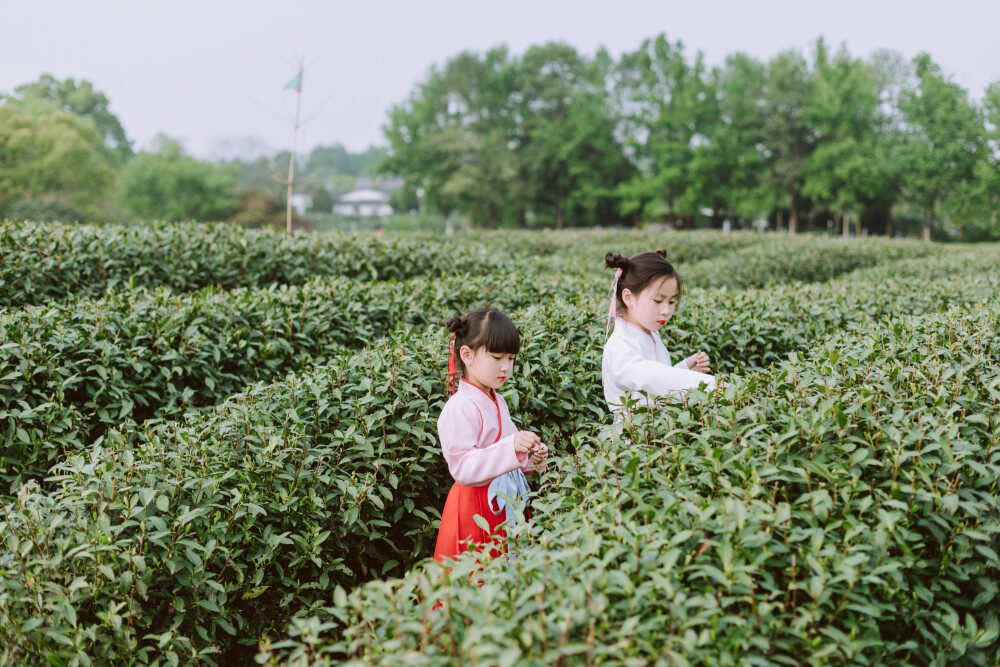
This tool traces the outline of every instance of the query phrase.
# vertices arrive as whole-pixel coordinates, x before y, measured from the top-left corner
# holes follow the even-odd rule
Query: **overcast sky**
[[[300,131],[299,148],[341,143],[354,152],[385,143],[381,128],[391,106],[402,102],[433,65],[441,65],[464,49],[480,53],[504,43],[517,55],[531,45],[560,40],[591,56],[602,45],[616,57],[661,32],[683,43],[689,56],[701,50],[709,65],[720,64],[727,54],[742,51],[763,60],[791,47],[810,55],[816,39],[822,35],[833,48],[845,43],[852,56],[865,57],[878,48],[894,49],[909,59],[926,50],[947,74],[979,100],[987,84],[1000,79],[1000,0],[843,0],[819,3],[808,0],[683,0],[381,0],[196,0],[0,0],[0,91],[9,93],[19,84],[36,81],[40,75],[90,80],[106,97],[138,149],[147,148],[157,132],[181,140],[193,155],[212,157],[250,145],[253,137],[274,151],[291,146],[295,93],[280,89],[294,74],[296,53],[307,61],[302,98],[303,118],[309,118]]]

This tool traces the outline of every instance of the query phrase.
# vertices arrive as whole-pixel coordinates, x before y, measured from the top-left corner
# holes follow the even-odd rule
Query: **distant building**
[[[390,195],[385,192],[368,188],[363,188],[349,192],[337,198],[333,207],[333,213],[340,216],[370,218],[374,217],[387,218],[393,214],[394,210],[389,203]]]

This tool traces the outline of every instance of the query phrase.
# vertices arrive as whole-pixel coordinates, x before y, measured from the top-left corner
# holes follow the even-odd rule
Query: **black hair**
[[[667,259],[665,250],[660,250],[653,252],[647,252],[628,257],[608,252],[605,257],[605,268],[620,268],[622,272],[618,280],[615,297],[619,311],[626,311],[626,306],[622,299],[623,290],[628,289],[632,294],[637,295],[655,280],[659,278],[676,278],[678,288],[678,301],[681,295],[682,287],[681,278],[673,266]]]
[[[520,349],[520,338],[518,329],[507,315],[494,308],[484,307],[468,311],[460,316],[453,316],[447,322],[447,327],[455,336],[454,346],[456,365],[463,377],[465,376],[465,366],[459,352],[463,346],[468,346],[473,352],[485,346],[487,352],[497,354],[518,354]]]

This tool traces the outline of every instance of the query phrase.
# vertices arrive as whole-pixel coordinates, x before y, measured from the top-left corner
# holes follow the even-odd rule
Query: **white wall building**
[[[338,198],[333,207],[333,213],[340,216],[369,218],[373,217],[386,218],[395,212],[389,202],[389,194],[372,189],[359,189],[345,194]]]

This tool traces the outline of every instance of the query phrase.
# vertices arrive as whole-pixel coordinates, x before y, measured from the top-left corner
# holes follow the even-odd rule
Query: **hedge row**
[[[378,237],[369,234],[293,235],[243,229],[231,225],[187,223],[145,227],[73,226],[57,224],[4,221],[0,223],[0,307],[15,308],[69,298],[94,298],[110,289],[167,287],[175,291],[191,291],[211,285],[224,288],[266,286],[273,284],[300,285],[314,278],[345,276],[363,280],[399,280],[421,276],[473,276],[504,273],[520,261],[527,265],[536,260],[559,261],[551,256],[584,244],[577,256],[598,267],[609,247],[619,245],[640,250],[659,242],[670,247],[675,261],[693,261],[760,241],[751,235],[633,233],[625,232],[585,233],[525,233],[457,234],[445,240],[425,235]]]
[[[448,477],[436,447],[432,424],[444,399],[444,332],[436,329],[425,336],[403,331],[381,351],[368,351],[332,367],[253,389],[208,413],[188,416],[183,422],[138,427],[71,461],[68,475],[50,495],[23,488],[15,504],[5,508],[0,605],[8,657],[125,656],[143,662],[229,660],[241,652],[238,637],[250,643],[282,626],[292,612],[302,614],[329,600],[338,584],[348,587],[373,576],[398,573],[427,553]],[[537,430],[560,451],[575,451],[582,433],[592,432],[604,419],[598,368],[603,323],[573,304],[554,303],[514,314],[526,335],[519,366],[507,396],[519,424]],[[780,290],[744,293],[727,308],[702,308],[703,326],[688,332],[686,341],[708,343],[723,330],[725,318],[746,317],[751,306],[774,312],[760,322],[814,327],[812,321],[797,316],[816,304],[819,285],[796,291],[806,305],[780,316]],[[888,290],[902,307],[924,306],[934,311],[964,284],[964,300],[997,286],[957,276],[958,283],[902,280],[907,289]],[[844,318],[834,307],[853,308],[847,297],[863,298],[863,292],[830,285],[829,317]],[[748,360],[719,354],[717,362],[737,367]],[[789,330],[769,329],[777,348]],[[802,327],[788,338],[800,350]],[[886,312],[890,298],[866,312]],[[691,300],[681,312],[698,315]],[[755,319],[730,326],[741,331]],[[127,608],[113,606],[127,599]]]
[[[602,340],[601,290],[590,287],[594,280],[568,279],[560,275],[539,274],[520,283],[503,276],[435,280],[417,279],[400,283],[361,283],[341,278],[311,282],[301,287],[219,290],[173,295],[163,291],[113,294],[104,299],[23,309],[0,317],[0,427],[5,443],[0,452],[0,477],[11,490],[26,479],[39,477],[66,452],[83,449],[119,423],[176,418],[191,410],[204,408],[256,381],[266,380],[312,365],[325,364],[345,350],[371,344],[399,326],[438,327],[451,314],[488,302],[511,312],[540,302],[577,305],[577,318],[567,326],[593,337],[582,345],[595,350]],[[920,313],[957,303],[975,303],[997,292],[997,273],[988,271],[992,255],[975,254],[897,263],[825,285],[795,285],[731,293],[691,290],[667,332],[671,348],[684,355],[703,348],[712,354],[717,368],[727,373],[759,370],[835,331],[895,313]],[[900,276],[889,280],[884,271]],[[599,353],[590,359],[599,366]]]
[[[232,225],[185,223],[147,227],[75,226],[4,221],[0,225],[0,309],[41,304],[68,298],[94,298],[110,289],[167,287],[175,291],[190,291],[209,286],[225,288],[267,286],[273,284],[299,285],[317,277],[345,276],[361,280],[405,279],[417,276],[476,275],[497,271],[495,258],[483,245],[469,245],[456,252],[447,244],[403,237],[382,238],[371,235],[288,235],[240,228]]]
[[[808,237],[778,237],[768,243],[737,249],[723,257],[699,262],[685,268],[683,276],[701,287],[740,289],[795,282],[823,282],[856,270],[889,263],[898,260],[931,257],[946,254],[940,247],[924,243],[883,239],[852,240]]]
[[[26,484],[0,518],[0,652],[0,660],[101,661],[147,664],[230,664],[252,650],[261,636],[281,633],[291,615],[317,609],[339,586],[351,586],[378,576],[401,574],[432,549],[437,517],[451,481],[436,440],[435,420],[446,398],[444,331],[423,332],[403,331],[383,349],[366,351],[337,364],[269,385],[257,385],[208,412],[188,416],[182,421],[148,425],[118,434],[58,468],[50,494]],[[576,316],[574,308],[535,310],[519,319],[524,330],[523,367],[531,369],[531,388],[512,401],[518,412],[536,415],[532,425],[554,443],[604,417],[604,406],[580,404],[583,397],[596,395],[598,376],[572,352],[587,342],[562,333]]]
[[[1000,441],[1000,308],[993,304],[900,320],[834,337],[819,349],[726,390],[724,397],[687,405],[667,405],[628,433],[631,443],[589,435],[575,455],[556,459],[533,506],[535,527],[515,540],[516,561],[461,559],[447,571],[430,561],[400,579],[373,581],[349,594],[336,589],[329,606],[314,615],[295,618],[284,641],[262,643],[266,664],[317,665],[789,664],[995,664],[1000,647]]]
[[[358,330],[352,329],[349,318],[357,318],[361,305],[347,300],[356,283],[342,278],[319,289],[315,286],[286,290],[239,290],[225,294],[214,290],[179,297],[163,291],[133,295],[116,294],[105,300],[27,309],[0,318],[5,340],[0,349],[0,416],[5,446],[0,453],[0,468],[7,468],[3,479],[14,486],[27,477],[37,477],[66,452],[87,447],[109,427],[123,422],[183,415],[185,411],[217,403],[220,397],[242,391],[248,384],[312,363],[326,363],[350,345],[357,346]]]
[[[666,248],[670,259],[690,273],[691,284],[706,286],[756,286],[789,280],[816,281],[877,262],[941,252],[935,245],[875,239],[851,241],[737,233],[640,231],[619,230],[553,233],[520,232],[460,233],[445,239],[424,235],[378,237],[366,234],[293,235],[247,230],[224,224],[177,224],[146,227],[77,226],[0,221],[0,309],[43,304],[69,298],[95,298],[111,290],[166,287],[176,291],[191,291],[209,286],[225,288],[267,286],[273,284],[301,285],[314,278],[344,276],[364,280],[400,280],[417,277],[507,275],[517,280],[540,271],[586,276],[600,270],[607,250],[628,254],[659,248]]]
[[[538,299],[539,291],[526,283],[512,290],[504,276],[474,280],[414,280],[397,283],[362,283],[342,278],[313,282],[297,287],[242,289],[226,292],[213,289],[178,296],[164,291],[113,294],[104,299],[26,308],[0,317],[0,429],[4,444],[0,452],[0,476],[12,489],[28,478],[38,478],[66,453],[91,445],[108,428],[126,422],[176,418],[189,411],[215,405],[221,398],[243,390],[247,385],[307,367],[326,364],[343,352],[375,343],[398,327],[438,325],[453,313],[488,300],[512,311]]]

